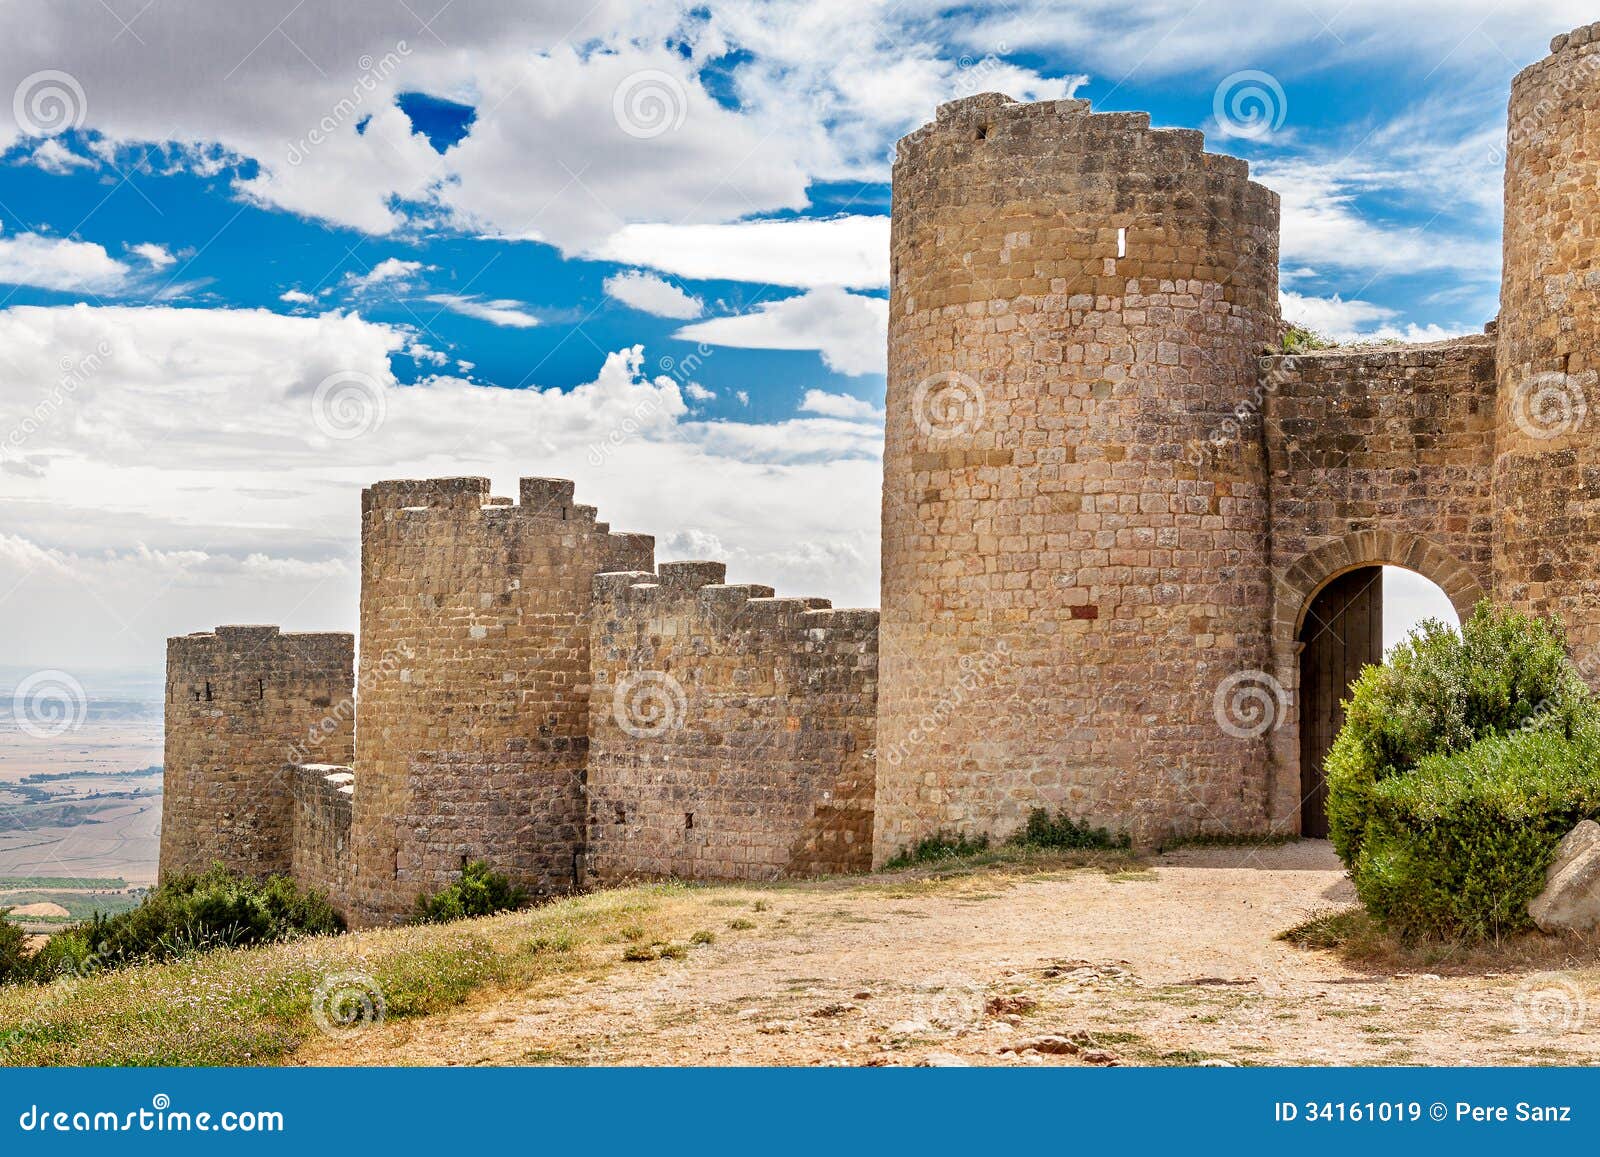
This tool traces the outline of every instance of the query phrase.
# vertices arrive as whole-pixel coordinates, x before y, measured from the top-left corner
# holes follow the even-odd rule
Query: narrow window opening
[[[265,696],[264,692],[265,686],[264,679],[258,679],[258,699],[264,700]]]
[[[979,141],[986,140],[988,129],[988,125],[978,125],[975,134],[975,139]]]
[[[1126,256],[1126,235],[1127,231],[1125,227],[1119,227],[1117,233],[1117,257],[1121,258]]]
[[[211,681],[207,681],[204,686],[204,697],[205,701],[209,702],[213,700],[213,690]]]
[[[685,812],[685,830],[688,831],[694,829],[694,813],[690,812]]]
[[[619,803],[614,805],[614,822],[618,825],[623,825],[626,821],[626,812],[625,805]]]

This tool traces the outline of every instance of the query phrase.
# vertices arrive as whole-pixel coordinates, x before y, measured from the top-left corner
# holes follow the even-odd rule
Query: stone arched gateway
[[[1439,545],[1411,532],[1380,529],[1350,533],[1309,551],[1284,573],[1276,585],[1272,627],[1278,679],[1287,708],[1273,741],[1274,827],[1313,836],[1326,835],[1320,761],[1343,719],[1338,704],[1348,683],[1364,664],[1381,660],[1381,567],[1394,566],[1413,571],[1440,586],[1462,619],[1487,592],[1471,569]]]

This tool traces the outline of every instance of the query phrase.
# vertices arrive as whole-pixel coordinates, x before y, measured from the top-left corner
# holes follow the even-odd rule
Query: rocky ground
[[[1360,963],[1345,954],[1296,947],[1275,937],[1310,916],[1350,904],[1350,887],[1325,841],[1306,841],[1277,847],[1189,849],[1142,862],[1048,871],[996,868],[944,878],[915,873],[763,888],[693,890],[688,916],[715,939],[679,957],[627,963],[517,991],[481,991],[459,1008],[421,1019],[392,1022],[352,1038],[315,1037],[294,1058],[310,1064],[973,1064],[1438,1064],[1581,1063],[1600,1059],[1600,953],[1588,944],[1537,937],[1489,952],[1437,952],[1423,961],[1393,953]]]

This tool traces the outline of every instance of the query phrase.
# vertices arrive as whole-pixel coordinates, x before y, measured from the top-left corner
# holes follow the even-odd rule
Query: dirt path
[[[1456,970],[1448,975],[1353,969],[1328,953],[1296,948],[1273,938],[1311,913],[1351,902],[1349,886],[1325,842],[1304,842],[1275,848],[1192,850],[1170,854],[1132,872],[1083,869],[1040,875],[989,873],[936,882],[889,877],[761,889],[703,889],[694,894],[717,941],[681,959],[622,964],[559,991],[496,992],[440,1017],[388,1024],[353,1041],[315,1041],[297,1058],[306,1063],[500,1064],[936,1064],[1151,1063],[1426,1064],[1576,1062],[1600,1059],[1600,961],[1588,950],[1580,968],[1554,972]]]

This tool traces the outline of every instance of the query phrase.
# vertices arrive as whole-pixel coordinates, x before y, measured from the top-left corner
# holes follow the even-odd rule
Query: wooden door
[[[1328,833],[1324,760],[1345,719],[1341,701],[1348,697],[1348,687],[1365,665],[1382,661],[1382,567],[1365,567],[1338,576],[1315,596],[1298,637],[1304,645],[1300,658],[1300,759],[1302,836],[1325,839]]]

